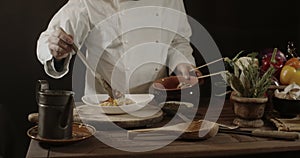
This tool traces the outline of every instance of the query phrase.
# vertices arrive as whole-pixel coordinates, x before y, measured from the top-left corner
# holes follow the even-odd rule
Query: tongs
[[[223,59],[225,58],[222,58],[215,60],[206,64],[200,66],[192,69],[189,71],[195,71],[196,70],[207,66],[218,62],[221,61],[225,60]]]
[[[76,45],[74,42],[72,45],[73,52],[74,50],[75,54],[77,54],[79,58],[85,66],[88,70],[89,69],[92,74],[101,85],[103,85],[109,96],[114,99],[115,98],[119,98],[124,96],[125,95],[116,90],[113,90],[109,83],[101,77],[101,75],[96,71],[93,68],[87,61],[85,56],[84,55],[81,51]],[[58,28],[62,31],[65,32],[62,28]]]
[[[197,70],[212,64],[216,63],[220,61],[222,61],[225,59],[223,58],[219,58],[221,59],[217,59],[213,61],[208,63],[192,69],[191,68],[190,72]],[[214,73],[213,73],[206,75],[204,75],[197,78],[199,79],[203,79],[204,78],[213,76],[221,74],[228,72],[229,71],[224,70],[226,71],[222,71]]]
[[[95,77],[98,82],[100,82],[100,84],[104,86],[105,89],[110,97],[111,98],[113,99],[124,98],[124,94],[119,91],[118,91],[114,89],[112,89],[112,88],[108,82],[102,78],[100,74],[93,69],[88,63],[85,57],[78,47],[73,43],[72,47],[73,49],[76,53],[85,66],[90,70]]]
[[[198,67],[196,67],[190,70],[190,72],[192,72],[196,70],[200,69],[209,65],[216,63],[220,61],[223,61],[224,58],[220,58],[220,59],[215,60],[206,64],[202,65]],[[229,72],[225,70],[226,71],[215,72],[217,73],[212,73],[210,74],[197,77],[199,79],[201,79],[214,76],[218,75]],[[184,82],[180,82],[177,87],[178,89],[191,87],[192,85],[188,83]]]

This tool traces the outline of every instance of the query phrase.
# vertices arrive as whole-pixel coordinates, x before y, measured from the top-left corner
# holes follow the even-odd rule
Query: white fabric
[[[187,63],[196,64],[192,55],[192,49],[189,43],[189,39],[192,33],[185,12],[184,4],[182,0],[69,0],[56,14],[52,19],[47,29],[40,36],[37,46],[37,56],[39,60],[44,66],[46,73],[53,78],[60,78],[69,72],[69,63],[72,55],[69,56],[64,65],[65,66],[62,72],[56,72],[53,66],[53,58],[49,50],[47,40],[49,36],[55,29],[62,28],[68,33],[74,36],[75,44],[81,48],[84,44],[87,48],[86,57],[91,66],[100,73],[104,79],[111,83],[114,88],[123,91],[131,89],[131,93],[147,93],[149,86],[151,82],[168,74],[166,68],[168,66],[172,72],[179,63]],[[105,92],[89,71],[87,71],[85,92],[86,94],[101,93]]]

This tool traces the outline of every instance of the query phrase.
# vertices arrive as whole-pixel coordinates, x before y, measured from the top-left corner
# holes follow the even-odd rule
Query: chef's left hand
[[[178,64],[176,67],[175,71],[175,75],[179,76],[180,75],[187,79],[189,79],[191,75],[194,76],[198,77],[202,76],[202,74],[200,70],[196,69],[193,69],[196,67],[192,65],[187,63],[180,63],[182,64]],[[200,79],[199,82],[201,84],[203,83],[203,79]]]

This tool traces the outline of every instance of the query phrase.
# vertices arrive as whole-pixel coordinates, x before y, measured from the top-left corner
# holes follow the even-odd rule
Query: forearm
[[[168,53],[168,65],[170,69],[170,73],[174,71],[175,70],[177,65],[184,63],[195,65],[195,60],[192,53],[193,53],[193,50],[188,40],[182,37],[176,37],[176,40],[172,43]]]
[[[176,66],[182,63],[187,63],[193,65],[195,65],[195,60],[193,54],[193,50],[190,44],[190,37],[192,36],[192,32],[191,27],[188,21],[187,16],[185,12],[185,8],[182,0],[177,0],[175,4],[176,4],[174,9],[175,9],[181,12],[177,16],[175,21],[178,26],[177,25],[176,33],[171,43],[170,48],[168,54],[168,65],[169,67],[171,72],[175,70]]]

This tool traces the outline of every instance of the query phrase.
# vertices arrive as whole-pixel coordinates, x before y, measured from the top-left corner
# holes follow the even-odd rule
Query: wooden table
[[[268,138],[262,138],[242,135],[222,133],[218,133],[215,137],[205,140],[190,141],[182,140],[177,140],[162,148],[146,152],[128,152],[115,149],[99,141],[96,137],[92,137],[83,141],[78,142],[64,146],[44,147],[38,142],[34,140],[32,140],[28,149],[27,156],[28,158],[37,157],[115,157],[155,157],[196,157],[238,157],[243,156],[243,158],[247,157],[260,156],[264,157],[267,156],[281,155],[286,157],[300,155],[300,140],[293,141],[272,139]],[[227,101],[224,106],[218,122],[223,123],[231,123],[234,118],[232,111],[232,105]],[[201,104],[196,117],[201,118],[206,111],[207,107]],[[98,130],[95,136],[101,133]],[[127,144],[125,143],[121,143],[120,146]],[[268,122],[265,126],[269,126]]]

